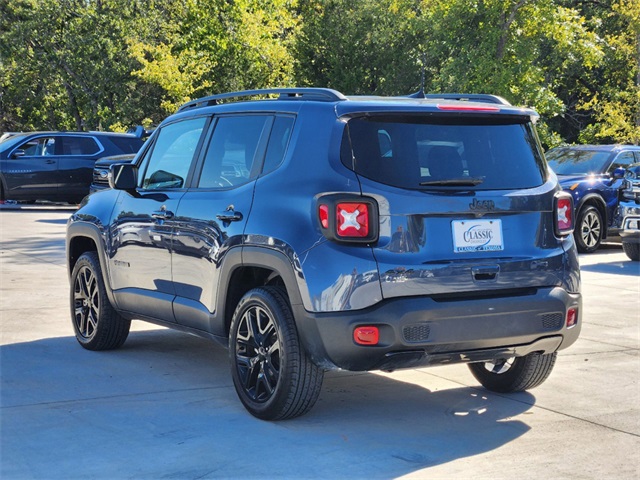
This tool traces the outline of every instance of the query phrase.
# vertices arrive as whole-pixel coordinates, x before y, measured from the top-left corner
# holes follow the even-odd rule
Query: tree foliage
[[[563,142],[640,142],[640,1],[636,0],[341,0],[53,0],[0,0],[0,130],[61,129],[121,129],[143,122],[156,123],[191,98],[224,91],[293,85],[331,87],[349,94],[405,95],[423,88],[430,92],[495,93],[516,104],[532,106],[541,113],[540,135],[547,147]]]

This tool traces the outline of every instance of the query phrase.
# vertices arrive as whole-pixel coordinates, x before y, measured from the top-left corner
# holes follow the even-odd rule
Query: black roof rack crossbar
[[[326,88],[275,88],[271,89],[263,89],[232,92],[208,96],[193,100],[182,105],[178,110],[178,112],[193,108],[217,105],[222,100],[234,98],[252,97],[262,95],[271,95],[275,94],[279,95],[279,99],[292,99],[322,101],[329,102],[342,101],[347,99],[343,94],[335,90]]]
[[[490,103],[505,105],[511,105],[507,100],[497,95],[485,94],[459,94],[455,93],[439,94],[419,94],[422,92],[418,92],[415,94],[409,95],[409,97],[416,98],[441,99],[449,100],[466,101]]]

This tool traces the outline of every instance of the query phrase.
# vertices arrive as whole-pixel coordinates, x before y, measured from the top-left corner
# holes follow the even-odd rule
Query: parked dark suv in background
[[[615,214],[620,198],[626,168],[635,163],[640,162],[640,146],[614,145],[580,145],[553,148],[545,155],[550,166],[556,173],[564,189],[573,196],[576,212],[576,226],[574,234],[578,250],[584,253],[591,253],[597,250],[603,240],[610,236],[618,236],[621,226],[616,220]]]
[[[616,213],[616,219],[621,227],[620,233],[623,249],[628,257],[632,260],[636,261],[640,261],[640,163],[628,166],[625,176],[625,180],[621,192],[622,197]]]
[[[143,143],[140,137],[130,134],[95,132],[32,132],[11,134],[0,141],[0,200],[32,201],[41,200],[79,203],[89,192],[94,164],[98,158],[110,155],[138,152]]]
[[[325,369],[386,370],[465,362],[485,388],[502,392],[524,391],[542,383],[552,371],[558,351],[575,342],[581,327],[581,302],[578,260],[572,233],[573,203],[546,164],[533,126],[538,114],[491,96],[437,96],[433,98],[346,97],[335,90],[302,88],[228,93],[189,102],[160,125],[132,164],[112,165],[112,188],[88,196],[67,225],[67,253],[71,287],[71,312],[77,341],[90,351],[117,348],[126,341],[131,319],[142,319],[216,340],[229,347],[232,379],[240,400],[252,415],[265,419],[290,418],[307,412],[318,398]]]

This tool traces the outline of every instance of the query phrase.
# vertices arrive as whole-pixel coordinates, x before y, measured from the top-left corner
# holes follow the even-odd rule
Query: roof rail
[[[186,103],[179,107],[178,112],[193,108],[217,105],[222,100],[233,98],[240,98],[264,95],[279,94],[279,99],[288,100],[294,99],[301,100],[307,100],[331,102],[338,101],[342,101],[347,99],[343,94],[335,90],[326,88],[274,88],[272,89],[263,89],[232,92],[220,94],[199,98]]]
[[[417,98],[440,99],[463,101],[490,103],[505,105],[512,105],[507,100],[497,95],[485,94],[423,94],[423,96],[418,96],[415,94],[409,97]]]

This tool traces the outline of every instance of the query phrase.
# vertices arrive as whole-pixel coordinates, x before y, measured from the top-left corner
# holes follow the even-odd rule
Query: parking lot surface
[[[564,479],[640,479],[640,264],[629,261],[618,245],[606,246],[594,254],[580,256],[584,292],[582,336],[574,346],[560,353],[553,373],[543,385],[527,393],[500,395],[482,389],[464,365],[381,373],[328,372],[319,401],[307,416],[274,424],[255,419],[242,408],[233,388],[225,349],[209,341],[135,321],[125,347],[112,352],[90,352],[81,348],[74,339],[69,310],[69,287],[64,255],[65,223],[73,209],[30,207],[1,207],[0,216],[0,479],[144,478],[199,479],[229,478],[365,479],[410,478]]]

